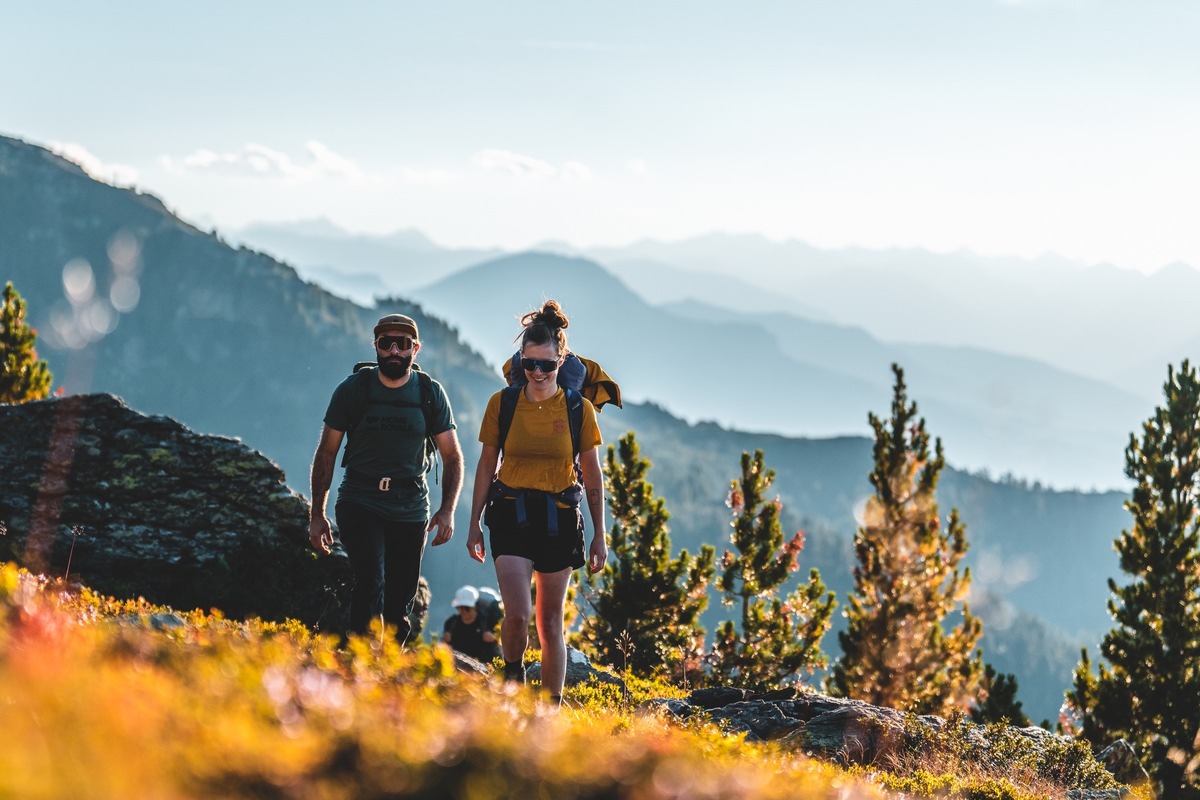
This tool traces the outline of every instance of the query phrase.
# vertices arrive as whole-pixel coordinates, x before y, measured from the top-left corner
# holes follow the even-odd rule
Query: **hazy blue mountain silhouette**
[[[335,293],[371,306],[375,298],[390,295],[406,295],[412,288],[434,281],[463,267],[502,255],[498,250],[441,248],[417,230],[406,230],[384,235],[350,234],[323,219],[289,223],[260,223],[249,225],[232,233],[232,239],[270,253],[294,265],[303,278],[317,281]]]
[[[1121,384],[1150,353],[1177,353],[1195,338],[1191,306],[1200,292],[1200,271],[1183,264],[1172,264],[1149,276],[1107,265],[1086,265],[1050,255],[1031,260],[1013,257],[985,257],[966,251],[942,254],[915,249],[870,250],[859,248],[824,250],[796,241],[773,242],[757,235],[712,234],[674,242],[644,241],[624,247],[590,248],[584,251],[620,276],[638,272],[647,260],[706,273],[733,274],[763,289],[763,307],[779,311],[788,302],[817,307],[838,322],[862,327],[883,340],[975,347],[1027,356],[1069,371],[1116,383],[1127,391],[1153,399],[1166,373],[1166,361],[1158,366],[1158,377],[1139,374],[1137,385]],[[760,306],[739,304],[739,297],[702,292],[706,285],[698,282],[691,298],[748,312]],[[651,302],[679,299],[675,293],[647,297]]]
[[[936,253],[918,249],[822,249],[796,240],[773,241],[759,235],[714,233],[671,242],[648,240],[621,247],[576,248],[555,242],[548,249],[598,261],[652,305],[691,299],[744,312],[784,312],[810,319],[862,327],[880,340],[937,344],[1019,355],[1110,383],[1124,391],[1155,401],[1169,362],[1199,357],[1190,301],[1200,293],[1200,271],[1184,264],[1171,264],[1150,276],[1104,264],[1088,265],[1048,254],[1035,259],[983,256],[967,251]],[[398,239],[347,234],[323,222],[245,229],[240,239],[297,263],[305,275],[348,297],[367,298],[378,289],[366,279],[371,274],[394,292],[428,284],[458,269],[501,254],[438,248],[415,231],[401,232]]]
[[[888,396],[870,383],[817,366],[795,363],[756,326],[727,322],[715,323],[678,316],[649,305],[595,262],[542,253],[524,253],[467,268],[412,293],[430,312],[458,320],[460,334],[497,365],[513,352],[519,316],[551,297],[561,301],[571,319],[570,344],[580,353],[608,366],[631,400],[653,400],[686,419],[713,419],[745,429],[822,436],[864,431],[864,409],[885,403]]]
[[[693,301],[653,307],[603,267],[589,260],[545,253],[529,253],[501,258],[465,269],[412,293],[430,311],[458,321],[461,335],[497,364],[510,354],[518,316],[551,295],[562,302],[573,320],[571,346],[602,363],[621,363],[619,378],[633,400],[651,400],[689,420],[708,419],[743,430],[814,436],[867,433],[866,411],[888,408],[894,361],[907,369],[909,387],[944,440],[952,463],[971,468],[1047,479],[1060,486],[1111,487],[1123,485],[1122,451],[1128,435],[1150,411],[1151,404],[1096,380],[1079,377],[1028,359],[975,349],[883,343],[860,328],[816,322],[781,313],[740,313]],[[461,308],[491,308],[491,313],[461,315]]]
[[[879,384],[891,379],[889,364],[898,362],[904,369],[911,393],[922,398],[921,408],[933,428],[941,434],[953,462],[962,467],[1028,476],[1051,476],[1057,486],[1105,487],[1123,486],[1123,449],[1129,434],[1149,415],[1152,405],[1144,399],[1097,380],[1072,374],[1033,359],[974,348],[882,342],[858,327],[819,323],[782,313],[740,313],[693,301],[664,306],[674,313],[696,319],[723,320],[759,327],[770,335],[790,359]]]

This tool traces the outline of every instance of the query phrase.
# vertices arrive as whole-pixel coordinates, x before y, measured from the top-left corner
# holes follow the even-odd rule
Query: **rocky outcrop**
[[[307,544],[308,501],[288,488],[277,465],[235,439],[197,434],[170,418],[140,415],[114,396],[95,393],[10,406],[0,405],[0,520],[7,532],[0,539],[0,561],[9,560],[50,575],[68,575],[107,595],[144,598],[181,609],[217,608],[230,617],[296,618],[327,630],[340,628],[350,580],[346,558],[317,558]]]
[[[781,741],[813,756],[843,764],[884,765],[900,763],[925,754],[953,738],[955,753],[1003,769],[1003,758],[1026,757],[1037,768],[1044,767],[1054,778],[1076,780],[1080,785],[1073,787],[1072,797],[1094,799],[1123,797],[1124,789],[1112,789],[1106,773],[1083,746],[1076,746],[1073,740],[1036,727],[998,729],[964,722],[951,723],[937,716],[916,716],[854,700],[835,698],[812,692],[789,689],[766,693],[753,693],[731,687],[695,690],[685,699],[655,699],[644,704],[645,713],[662,713],[681,720],[702,716],[732,733],[744,733],[748,741]]]

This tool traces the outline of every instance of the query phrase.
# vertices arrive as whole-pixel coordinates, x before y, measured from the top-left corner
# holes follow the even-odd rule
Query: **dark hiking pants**
[[[396,627],[398,640],[402,645],[411,633],[411,626],[408,619],[418,587],[422,558],[426,540],[427,522],[399,522],[386,519],[352,502],[337,503],[335,511],[341,540],[349,557],[354,575],[350,609],[350,630],[357,633],[367,633],[372,620],[382,616],[385,623]]]

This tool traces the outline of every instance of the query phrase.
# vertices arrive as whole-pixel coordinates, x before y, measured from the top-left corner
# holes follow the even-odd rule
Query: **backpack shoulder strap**
[[[581,393],[571,387],[564,387],[569,425],[572,442],[572,450],[577,460],[580,453],[580,444],[583,414],[583,397]]]
[[[426,472],[437,465],[435,472],[435,484],[439,482],[440,471],[439,456],[440,452],[436,444],[434,430],[436,423],[436,404],[432,378],[415,364],[413,364],[413,371],[417,376],[421,411],[423,416],[425,427],[425,451],[427,465]]]
[[[361,362],[355,366],[350,385],[351,392],[348,419],[347,432],[355,430],[361,422],[370,403],[371,382],[375,380],[375,366],[373,362]],[[341,466],[346,468],[349,448],[348,444],[343,450]]]
[[[500,396],[499,419],[499,448],[502,452],[514,416],[520,393],[522,389],[521,385],[514,385],[501,390]]]
[[[352,390],[349,414],[349,421],[348,430],[353,430],[359,425],[369,406],[371,383],[375,378],[376,366],[374,362],[359,362],[354,368],[352,375],[354,379],[351,385]]]
[[[431,377],[424,371],[414,368],[418,381],[419,397],[426,427],[426,434],[428,438],[432,438],[432,432],[436,423],[435,414],[435,400]]]
[[[569,387],[564,387],[564,392],[566,396],[566,400],[569,428],[571,437],[574,466],[577,480],[582,480],[582,473],[580,461],[581,433],[583,418],[583,395],[578,391]]]

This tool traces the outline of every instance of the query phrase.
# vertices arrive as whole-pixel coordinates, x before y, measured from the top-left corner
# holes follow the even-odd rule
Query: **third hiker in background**
[[[489,597],[483,596],[475,587],[467,585],[459,588],[451,602],[457,613],[444,622],[442,641],[456,651],[488,665],[500,653],[491,614],[482,613],[494,601]]]

